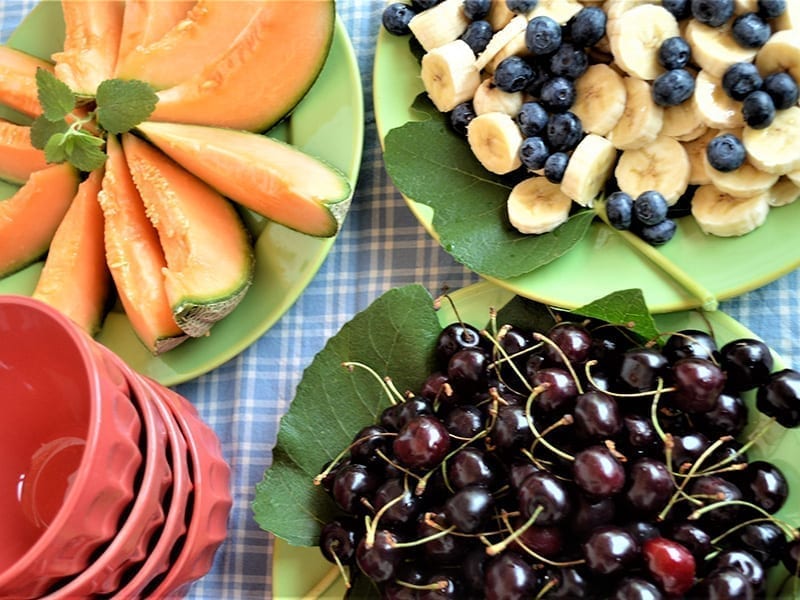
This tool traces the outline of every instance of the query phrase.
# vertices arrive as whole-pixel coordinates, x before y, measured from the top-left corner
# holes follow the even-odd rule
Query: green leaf
[[[260,526],[295,545],[317,545],[320,527],[336,513],[333,503],[322,489],[313,485],[313,479],[328,462],[350,443],[359,428],[376,422],[379,414],[390,403],[380,383],[364,369],[356,368],[351,372],[341,366],[344,361],[358,361],[374,369],[381,377],[390,375],[399,391],[416,390],[433,367],[433,351],[435,340],[441,330],[431,297],[422,286],[412,285],[388,291],[349,322],[330,340],[305,371],[289,410],[281,421],[272,464],[257,487],[253,506],[254,516]]]
[[[448,127],[441,116],[422,122],[410,122],[389,132],[386,138],[384,159],[388,173],[400,191],[409,198],[431,207],[434,211],[432,223],[441,244],[456,260],[480,274],[505,279],[532,271],[554,260],[567,252],[585,236],[594,217],[594,212],[589,210],[578,212],[553,232],[540,235],[525,235],[518,232],[507,220],[506,203],[511,187],[506,178],[489,173],[481,166],[465,142]]]
[[[648,340],[655,339],[659,336],[659,331],[647,307],[641,289],[629,289],[614,292],[590,303],[574,310],[575,314],[598,319],[617,325],[623,326]]]
[[[45,146],[44,149],[46,161],[49,163],[61,163],[67,161],[67,155],[65,141],[68,134],[56,133],[50,137]]]
[[[68,123],[63,119],[55,121],[50,121],[43,116],[39,116],[32,122],[30,134],[32,145],[40,150],[44,150],[53,135],[66,133],[69,128]]]
[[[90,172],[103,166],[107,157],[103,150],[98,146],[94,140],[100,139],[85,133],[82,132],[71,135],[72,148],[69,152],[68,160],[74,166],[82,171]]]
[[[73,109],[76,103],[74,94],[68,85],[58,79],[53,73],[41,68],[37,68],[35,77],[37,85],[37,93],[39,102],[43,110],[43,117],[50,121],[56,122],[65,118]]]
[[[153,88],[145,82],[137,80],[129,80],[112,79],[101,82],[97,89],[96,101],[97,105],[96,114],[97,121],[104,130],[113,134],[123,133],[132,129],[137,125],[148,118],[155,108],[158,98]]]

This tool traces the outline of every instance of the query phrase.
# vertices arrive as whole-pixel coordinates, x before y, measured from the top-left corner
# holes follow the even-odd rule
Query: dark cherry
[[[442,422],[434,416],[428,415],[420,415],[407,422],[394,439],[393,444],[394,455],[401,464],[411,468],[429,468],[439,463],[450,449],[450,437]]]
[[[766,461],[759,460],[750,463],[740,477],[736,479],[745,499],[754,503],[770,513],[776,513],[784,504],[789,494],[789,487],[783,472],[775,465]]]
[[[689,433],[682,435],[675,436],[673,439],[674,445],[672,451],[672,460],[673,468],[677,470],[681,465],[694,463],[708,448],[710,444],[709,440],[701,433]]]
[[[517,540],[520,544],[542,556],[549,558],[556,558],[562,550],[565,542],[561,527],[551,526],[539,526],[534,524],[523,531]],[[519,518],[511,523],[518,529],[524,525],[524,520]],[[519,553],[524,556],[526,554],[526,550],[520,548]]]
[[[456,490],[472,485],[482,485],[488,487],[495,481],[495,468],[486,453],[482,449],[470,446],[462,449],[455,453],[447,462],[447,475],[450,485]]]
[[[660,439],[656,431],[650,418],[642,415],[631,413],[623,416],[623,430],[620,438],[622,442],[622,446],[621,450],[626,454],[633,453],[637,455],[651,455],[655,453],[660,445]]]
[[[448,573],[437,573],[430,576],[424,581],[424,585],[440,584],[434,588],[418,591],[417,600],[456,600],[462,597],[462,588],[460,580]]]
[[[544,578],[548,582],[553,582],[546,597],[549,599],[570,600],[589,597],[589,579],[580,569],[572,567],[549,568]]]
[[[796,576],[800,573],[800,540],[793,540],[788,542],[780,555],[781,562],[788,571]]]
[[[480,485],[469,485],[457,491],[446,500],[443,511],[446,521],[457,528],[461,533],[474,533],[483,527],[492,513],[494,502],[492,494],[484,487]]]
[[[527,520],[541,507],[539,514],[535,522],[539,525],[552,525],[563,521],[570,513],[572,506],[568,489],[562,481],[549,473],[540,470],[526,478],[521,485],[517,494],[519,509],[523,517]]]
[[[714,363],[707,359],[699,358],[683,358],[673,364],[672,369],[675,391],[672,397],[674,404],[681,410],[692,413],[703,413],[713,409],[719,396],[725,385],[725,376],[721,369]]]
[[[738,536],[738,539],[742,549],[751,554],[766,568],[770,568],[778,563],[787,543],[785,535],[781,529],[776,524],[769,522],[760,522],[750,524],[743,528]]]
[[[500,450],[509,452],[524,447],[529,447],[534,439],[526,418],[524,406],[500,406],[496,420],[490,434],[492,444]]]
[[[696,563],[700,563],[713,549],[711,542],[711,536],[697,525],[691,522],[683,522],[675,524],[672,529],[669,537],[689,550],[695,558]]]
[[[696,478],[689,486],[688,492],[692,496],[698,497],[706,504],[728,501],[737,501],[742,499],[742,494],[739,488],[731,482],[719,476],[709,475]],[[736,523],[741,512],[740,505],[721,505],[715,509],[705,513],[699,522],[701,526],[705,524],[715,529],[726,529],[730,523]]]
[[[363,530],[359,520],[343,517],[326,523],[321,529],[319,543],[320,550],[325,559],[333,563],[339,562],[344,565],[348,565],[354,562],[356,548]]]
[[[354,437],[350,452],[352,462],[359,463],[370,466],[373,465],[382,464],[384,460],[378,453],[379,449],[382,453],[387,454],[391,444],[391,438],[385,435],[388,429],[378,425],[371,425],[361,429]]]
[[[578,393],[575,381],[568,371],[559,367],[539,368],[534,374],[530,381],[533,388],[542,385],[548,386],[536,396],[534,403],[537,408],[546,413],[556,413],[560,414],[571,411]]]
[[[758,410],[768,416],[773,417],[783,426],[787,428],[793,428],[800,425],[800,373],[791,369],[783,369],[770,375],[767,382],[758,388],[756,406]]]
[[[379,477],[364,465],[355,463],[351,463],[339,468],[334,479],[332,490],[332,496],[337,505],[347,513],[354,514],[362,512],[366,509],[362,503],[362,498],[369,499],[380,483]]]
[[[697,425],[704,430],[717,437],[724,435],[737,436],[743,431],[748,421],[748,409],[742,398],[737,394],[723,392],[717,398],[711,410],[694,416]]]
[[[622,528],[613,526],[607,526],[595,530],[582,545],[583,553],[588,568],[595,573],[602,575],[622,574],[632,567],[640,556],[640,548],[632,536]]]
[[[756,595],[752,587],[745,576],[735,569],[729,568],[725,569],[717,569],[713,571],[696,587],[696,591],[693,591],[692,597],[703,598],[711,600],[755,600]]]
[[[414,396],[386,408],[382,411],[380,419],[380,424],[387,429],[393,431],[399,431],[407,424],[409,420],[421,415],[429,415],[433,414],[431,402],[420,396]]]
[[[664,378],[668,365],[668,361],[660,351],[654,348],[646,347],[639,347],[626,351],[620,367],[620,378],[635,390],[650,390],[655,389],[659,377]]]
[[[467,404],[453,407],[447,411],[443,418],[443,422],[450,435],[464,441],[474,438],[480,432],[484,429],[484,417],[480,409],[476,405]]]
[[[393,579],[403,558],[403,550],[396,547],[397,539],[394,533],[388,530],[379,529],[376,533],[373,545],[367,545],[366,535],[361,539],[356,550],[356,562],[361,571],[372,580],[379,583]]]
[[[719,358],[719,350],[716,343],[711,335],[704,331],[693,329],[684,329],[670,335],[662,348],[662,352],[670,363],[675,363],[677,360],[685,358],[703,358],[717,361]]]
[[[760,340],[744,338],[726,343],[720,350],[721,358],[721,367],[726,372],[728,389],[739,392],[749,390],[767,382],[773,367],[773,358],[766,344]]]
[[[590,358],[598,362],[597,368],[611,372],[618,372],[624,352],[632,347],[633,343],[626,333],[617,327],[602,326],[595,328],[592,332],[592,347],[590,353]]]
[[[623,466],[614,456],[607,447],[600,445],[594,445],[581,450],[575,457],[573,464],[573,479],[578,487],[591,497],[599,498],[612,496],[618,493],[623,489],[626,479],[625,470]]]
[[[445,372],[436,371],[427,377],[420,388],[419,395],[433,404],[436,402],[447,405],[455,403],[458,399],[451,386],[445,386],[450,383]]]
[[[576,431],[579,435],[594,441],[598,441],[615,437],[623,429],[623,423],[617,402],[613,397],[601,391],[591,390],[577,396],[573,414]]]
[[[549,362],[556,365],[563,365],[564,361],[561,354],[574,366],[585,363],[589,356],[592,346],[592,338],[590,332],[582,324],[564,321],[556,324],[545,335],[562,351],[560,352],[547,343],[544,348],[544,353]]]
[[[466,348],[473,348],[481,345],[481,337],[477,328],[465,323],[452,323],[444,328],[438,336],[435,348],[435,355],[438,363],[442,369],[446,369],[450,359],[457,351]]]
[[[683,595],[694,586],[696,571],[696,566],[694,556],[686,547],[672,540],[661,537],[648,539],[643,545],[642,552],[647,570],[651,576],[668,595]]]
[[[626,522],[623,527],[634,539],[641,548],[645,541],[658,537],[661,537],[661,533],[658,527],[652,522],[640,520]]]
[[[647,515],[654,515],[664,508],[675,491],[674,483],[669,471],[663,462],[652,458],[645,457],[635,461],[628,469],[628,484],[625,494],[627,501],[637,512]]]
[[[460,395],[467,396],[476,392],[483,386],[485,388],[488,376],[488,366],[491,361],[489,354],[481,348],[466,348],[458,351],[451,357],[447,367],[447,374],[449,382]]]
[[[539,580],[536,573],[529,563],[516,553],[507,551],[489,560],[485,568],[485,582],[484,591],[486,600],[509,600],[513,598],[526,598],[533,597],[539,585]]]
[[[575,506],[570,521],[570,531],[583,541],[592,531],[600,526],[611,524],[614,520],[616,515],[616,503],[614,499],[609,497],[596,500],[592,500],[580,493],[574,503]]]
[[[737,549],[733,549],[724,551],[718,555],[715,561],[715,565],[717,569],[722,569],[731,568],[738,571],[745,576],[755,592],[759,593],[765,589],[766,581],[766,574],[763,565],[751,554],[745,551]]]
[[[657,587],[650,582],[644,579],[635,577],[628,577],[621,580],[613,590],[610,600],[662,600],[663,596]]]
[[[372,503],[376,511],[381,510],[390,500],[395,502],[382,514],[381,523],[386,525],[390,524],[401,525],[409,524],[414,522],[422,509],[422,499],[407,488],[402,479],[398,478],[393,478],[384,482],[376,491]],[[402,499],[396,501],[398,497]]]
[[[471,550],[464,558],[460,569],[463,581],[470,590],[474,592],[478,592],[482,594],[484,586],[485,576],[485,566],[488,561],[488,557],[483,546],[478,546]]]
[[[450,533],[427,541],[422,544],[422,549],[425,559],[435,564],[458,565],[472,547],[464,542],[464,538],[455,536]],[[425,513],[418,517],[415,534],[417,539],[428,537],[440,532],[440,528],[435,527],[425,521]],[[446,528],[448,524],[445,515],[438,512],[432,519],[442,528]]]
[[[526,459],[519,459],[512,462],[509,468],[509,482],[514,491],[517,491],[524,480],[533,473],[540,471],[540,469],[532,463]]]

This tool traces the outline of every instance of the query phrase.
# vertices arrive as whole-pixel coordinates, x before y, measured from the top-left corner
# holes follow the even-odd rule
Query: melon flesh
[[[182,19],[159,39],[148,45],[140,45],[127,52],[120,52],[116,76],[125,79],[138,79],[148,82],[157,90],[177,85],[199,74],[207,64],[216,60],[230,47],[252,19],[261,9],[274,10],[267,1],[228,1],[224,2],[201,0]]]
[[[113,135],[107,139],[107,155],[106,168],[98,198],[104,217],[104,241],[107,264],[124,310],[135,332],[144,345],[155,355],[175,347],[188,338],[175,321],[166,293],[163,274],[166,263],[156,231],[146,215],[144,206],[132,179],[121,146]]]
[[[139,47],[145,47],[157,41],[184,18],[195,3],[194,0],[175,0],[171,1],[155,0],[126,0],[125,4],[119,49],[117,59],[117,69],[123,60]]]
[[[110,293],[110,278],[105,259],[103,214],[98,200],[103,174],[103,170],[95,170],[80,184],[76,195],[54,235],[36,287],[32,296],[52,306],[68,317],[90,335],[96,334],[99,330]]]
[[[68,209],[76,193],[78,184],[78,174],[69,164],[59,164],[35,172],[19,190],[9,198],[0,201],[0,277],[8,275],[32,263],[45,253],[61,221]]]
[[[179,164],[230,199],[282,225],[313,236],[326,237],[335,235],[346,211],[351,192],[349,181],[343,173],[332,166],[289,145],[259,134],[220,128],[170,123],[143,122],[137,127],[146,137]]]
[[[13,183],[24,183],[33,172],[43,169],[47,166],[44,152],[36,148],[31,144],[30,127],[18,125],[0,119],[0,178]]]
[[[196,76],[178,85],[158,92],[159,99],[151,120],[201,124],[263,132],[289,113],[311,87],[322,69],[332,42],[335,19],[334,3],[329,0],[278,0],[269,3],[260,10],[222,56],[210,63]]]
[[[51,55],[55,63],[55,74],[76,93],[85,96],[95,96],[98,85],[103,81],[113,77],[120,41],[125,3],[117,0],[62,0],[61,4],[65,25],[64,50]]]
[[[0,45],[0,103],[34,119],[42,113],[42,109],[38,99],[38,91],[35,76],[38,67],[53,73],[53,65],[45,61],[21,51],[4,45]]]
[[[122,137],[124,152],[133,180],[145,205],[146,213],[157,230],[167,265],[163,270],[167,297],[178,325],[193,338],[205,335],[214,323],[226,316],[238,305],[252,282],[254,258],[248,235],[238,214],[230,202],[208,185],[181,167],[153,146],[129,133]]]

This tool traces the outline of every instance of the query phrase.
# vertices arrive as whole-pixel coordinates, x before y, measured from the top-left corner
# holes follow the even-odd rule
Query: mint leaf
[[[113,134],[123,133],[132,129],[137,125],[148,118],[155,108],[158,98],[153,88],[145,82],[137,80],[129,80],[112,79],[101,82],[97,89],[96,100],[97,107],[96,112],[97,121],[104,130]]]
[[[65,133],[56,133],[50,137],[45,146],[44,149],[46,161],[49,163],[61,163],[67,160],[67,154],[65,141],[67,136]]]
[[[74,94],[68,85],[58,79],[53,73],[38,67],[35,76],[37,87],[37,93],[39,102],[43,110],[43,117],[48,120],[55,122],[62,120],[72,111],[76,103]]]
[[[82,132],[71,134],[68,140],[69,144],[68,157],[69,162],[79,170],[89,172],[94,170],[103,166],[107,157],[101,147],[103,144],[103,140]],[[100,147],[96,142],[100,141]]]
[[[467,144],[447,126],[442,116],[431,115],[430,121],[410,122],[389,132],[386,138],[384,158],[388,173],[399,190],[408,197],[434,209],[432,224],[441,244],[456,260],[480,274],[505,279],[528,273],[564,255],[585,236],[594,218],[594,212],[590,210],[579,211],[553,232],[540,235],[525,235],[516,231],[507,220],[506,203],[511,186],[507,179],[487,172],[473,155]]]
[[[341,366],[343,361],[358,361],[370,366],[381,376],[391,376],[399,390],[416,390],[433,367],[433,347],[441,329],[430,295],[421,286],[411,285],[387,292],[349,322],[330,340],[305,371],[289,410],[281,421],[272,464],[257,487],[253,508],[255,518],[261,527],[296,545],[317,545],[320,527],[337,512],[328,495],[312,481],[327,462],[350,443],[357,430],[366,425],[374,423],[389,401],[379,382],[364,370],[357,368],[351,373]]]
[[[30,134],[32,144],[36,149],[44,150],[53,135],[66,133],[69,128],[68,124],[64,119],[53,121],[48,120],[43,116],[39,116],[32,122]]]
[[[572,311],[575,314],[598,319],[622,326],[642,336],[647,340],[656,339],[660,333],[653,318],[648,309],[641,290],[637,289],[629,289],[614,292]]]

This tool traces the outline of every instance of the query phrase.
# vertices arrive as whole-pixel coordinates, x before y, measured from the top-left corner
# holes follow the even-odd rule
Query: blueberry
[[[413,8],[418,12],[421,12],[430,8],[440,3],[443,0],[411,0]]]
[[[544,165],[544,174],[548,181],[557,184],[562,181],[570,157],[564,152],[555,152],[549,156]]]
[[[488,15],[491,4],[491,0],[464,0],[463,2],[462,9],[466,17],[471,20],[479,20],[483,19]]]
[[[728,21],[732,16],[734,12],[734,0],[691,0],[691,12],[693,17],[702,23],[712,27],[719,27]]]
[[[679,20],[687,18],[691,16],[690,0],[663,0],[662,3],[663,8],[670,12],[675,18]]]
[[[454,107],[450,114],[450,123],[453,129],[459,134],[466,137],[467,133],[467,128],[470,122],[475,118],[476,114],[473,106],[472,101],[466,101]]]
[[[747,153],[741,140],[733,134],[726,133],[717,136],[710,140],[706,149],[706,154],[709,164],[715,169],[721,172],[728,172],[733,171],[740,167],[744,162]]]
[[[789,108],[795,105],[800,97],[800,91],[797,83],[792,76],[785,72],[778,72],[764,77],[763,90],[769,94],[772,99],[776,109],[781,110]]]
[[[674,36],[663,41],[658,51],[658,61],[660,65],[669,70],[683,68],[689,63],[691,56],[691,47],[685,39],[679,36]]]
[[[522,164],[529,170],[535,170],[542,169],[545,165],[546,161],[550,154],[550,151],[545,141],[540,136],[532,136],[524,139],[520,146],[519,154]]]
[[[740,15],[734,21],[731,29],[731,33],[733,37],[739,45],[745,48],[759,48],[763,46],[771,36],[771,27],[764,19],[755,13],[750,12]]]
[[[485,20],[475,20],[469,24],[467,28],[461,36],[461,39],[467,43],[476,55],[483,51],[486,47],[493,35],[493,31],[489,22]]]
[[[521,132],[524,137],[537,136],[544,132],[548,122],[549,116],[547,112],[542,105],[534,101],[524,102],[519,112],[516,116],[516,120]]]
[[[549,69],[552,75],[566,77],[573,80],[577,79],[585,72],[588,67],[588,55],[582,47],[578,47],[570,43],[563,43],[559,49],[550,57],[549,65]]]
[[[776,18],[780,16],[785,12],[786,6],[786,0],[758,0],[757,4],[759,15],[766,19]]]
[[[547,126],[545,136],[549,146],[556,151],[562,151],[566,152],[575,148],[581,139],[583,134],[581,120],[573,113],[568,111],[563,113],[556,113],[550,116]]]
[[[525,14],[536,8],[539,0],[505,0],[506,5],[509,10],[514,13],[519,14]]]
[[[530,20],[526,26],[525,37],[525,42],[526,46],[531,53],[536,56],[548,55],[554,52],[560,47],[562,40],[562,33],[560,25],[553,19],[547,16],[537,16]]]
[[[657,224],[643,227],[638,231],[638,235],[645,241],[651,245],[658,246],[665,244],[674,237],[677,227],[676,222],[672,219],[665,219]]]
[[[567,30],[572,41],[575,45],[585,47],[593,47],[605,34],[607,22],[607,16],[601,7],[584,7],[573,16],[567,23]]]
[[[615,228],[621,230],[626,230],[630,228],[632,220],[633,200],[629,194],[621,191],[616,191],[609,195],[605,203],[606,215],[610,224]]]
[[[774,103],[770,95],[766,91],[759,90],[751,93],[743,100],[742,109],[742,113],[745,121],[748,126],[754,129],[763,129],[769,126],[774,120],[776,111]]]
[[[382,23],[386,31],[394,35],[402,36],[411,33],[407,25],[416,13],[409,5],[401,2],[397,2],[387,5],[382,14]]]
[[[695,81],[693,76],[686,69],[672,69],[660,75],[654,80],[652,88],[652,94],[654,102],[661,106],[676,106],[686,101],[693,95],[695,88]]]
[[[534,74],[531,66],[522,58],[518,56],[509,56],[501,61],[496,68],[493,77],[493,81],[496,86],[503,91],[511,93],[524,90],[527,85]]]
[[[740,62],[733,64],[727,68],[722,78],[722,87],[726,94],[734,100],[741,101],[752,92],[762,88],[763,81],[759,72],[755,65],[751,63]]]
[[[545,64],[534,61],[531,64],[534,74],[525,89],[526,93],[534,97],[540,97],[542,87],[550,78],[550,74]]]
[[[545,108],[551,112],[563,112],[569,109],[573,104],[575,100],[576,94],[574,83],[569,79],[562,77],[553,77],[544,83],[541,89],[540,96],[540,101]]]
[[[653,190],[648,190],[640,194],[633,202],[633,216],[638,223],[645,226],[657,225],[667,218],[668,204],[665,198],[660,192]]]

